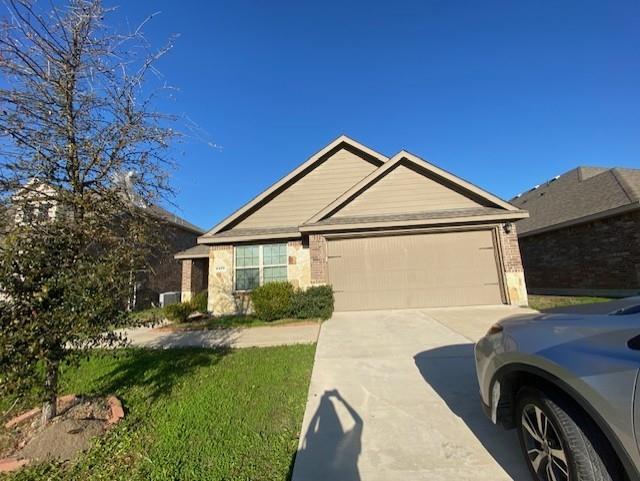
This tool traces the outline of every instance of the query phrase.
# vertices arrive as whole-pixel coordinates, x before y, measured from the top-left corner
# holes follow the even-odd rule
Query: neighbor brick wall
[[[544,233],[520,238],[527,285],[532,289],[548,289],[621,290],[640,289],[640,210],[620,215]]]
[[[180,291],[182,286],[182,268],[181,261],[173,258],[176,253],[196,245],[198,234],[181,228],[172,224],[164,223],[158,231],[162,238],[162,244],[155,251],[150,263],[150,268],[140,279],[141,285],[136,308],[146,307],[153,303],[157,304],[159,300],[159,294],[163,292]]]
[[[328,282],[328,270],[327,247],[327,240],[321,235],[309,235],[309,245],[311,261],[311,284],[324,284]]]

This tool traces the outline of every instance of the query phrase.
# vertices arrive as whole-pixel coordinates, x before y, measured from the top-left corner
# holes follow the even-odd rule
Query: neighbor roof
[[[531,189],[510,200],[515,205],[530,212],[530,218],[518,221],[517,227],[519,235],[530,235],[601,217],[612,215],[640,207],[640,169],[589,167],[580,166]]]
[[[175,225],[176,226],[200,235],[204,233],[203,229],[193,224],[171,212],[157,205],[152,205],[147,207],[151,213],[156,215],[160,219]]]

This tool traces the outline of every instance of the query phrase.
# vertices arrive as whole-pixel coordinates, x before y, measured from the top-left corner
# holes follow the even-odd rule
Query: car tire
[[[520,445],[533,479],[537,481],[612,481],[621,479],[614,454],[608,443],[589,418],[573,405],[554,393],[546,393],[536,388],[522,388],[516,397],[516,422]]]

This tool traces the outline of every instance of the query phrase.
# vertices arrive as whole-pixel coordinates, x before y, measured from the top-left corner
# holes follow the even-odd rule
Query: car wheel
[[[593,445],[603,446],[604,442],[598,442],[598,433],[593,427],[593,422],[572,406],[544,393],[538,389],[524,388],[518,394],[516,408],[516,418],[520,445],[534,480],[539,481],[612,481],[612,470],[608,468],[603,459],[609,462],[615,458],[602,447],[598,452]]]

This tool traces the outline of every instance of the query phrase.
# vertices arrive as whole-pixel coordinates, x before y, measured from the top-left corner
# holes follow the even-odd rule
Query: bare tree
[[[132,274],[146,267],[160,222],[151,206],[171,195],[167,172],[173,166],[168,155],[169,142],[177,135],[170,126],[173,119],[155,110],[155,99],[164,88],[153,64],[171,48],[171,43],[153,52],[141,33],[145,22],[132,32],[118,33],[104,21],[111,12],[97,0],[72,0],[63,6],[26,0],[6,0],[6,16],[0,25],[0,71],[5,79],[0,82],[0,201],[5,208],[5,232],[0,253],[0,289],[4,295],[0,305],[0,389],[15,393],[35,385],[43,395],[43,423],[55,416],[59,364],[74,361],[85,349],[119,342],[113,329],[124,321],[123,307]]]

